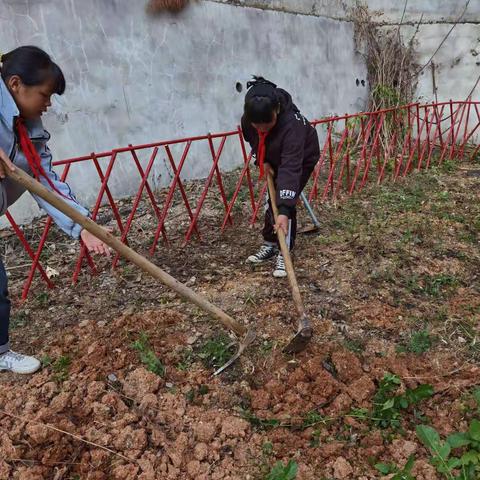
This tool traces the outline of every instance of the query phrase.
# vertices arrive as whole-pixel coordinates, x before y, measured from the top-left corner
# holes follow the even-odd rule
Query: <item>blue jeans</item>
[[[0,259],[0,354],[4,353],[9,350],[9,331],[10,309],[10,300],[8,294],[8,282],[6,273],[5,268],[3,264]]]

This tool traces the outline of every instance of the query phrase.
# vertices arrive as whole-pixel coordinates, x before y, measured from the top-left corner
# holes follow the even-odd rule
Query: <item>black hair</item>
[[[248,91],[245,98],[244,109],[244,113],[247,120],[251,123],[268,123],[272,121],[274,112],[276,110],[280,107],[280,101],[276,89],[276,85],[262,77],[253,76],[253,81],[247,82]]]
[[[1,56],[1,76],[4,82],[7,82],[10,77],[17,75],[26,86],[35,86],[40,85],[47,81],[52,81],[53,85],[53,92],[59,95],[64,93],[66,85],[65,78],[61,69],[51,58],[45,51],[35,46],[21,46]]]

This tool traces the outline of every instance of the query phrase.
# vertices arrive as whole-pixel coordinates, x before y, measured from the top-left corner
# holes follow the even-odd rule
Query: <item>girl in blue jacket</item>
[[[51,167],[52,157],[47,145],[50,135],[43,127],[41,117],[51,104],[51,96],[55,94],[62,95],[65,89],[65,79],[61,70],[45,51],[33,46],[22,46],[2,55],[0,61],[0,159],[0,214],[4,214],[7,209],[24,193],[25,189],[6,176],[6,168],[12,170],[20,168],[36,178],[48,188],[60,194],[64,200],[86,216],[89,214],[88,210],[79,204],[69,186],[60,180]],[[8,370],[16,373],[29,374],[39,369],[40,363],[36,358],[16,353],[10,349],[9,334],[10,301],[8,295],[7,278],[4,266],[0,258],[0,370]],[[81,238],[90,252],[109,255],[108,246],[46,202],[34,195],[35,200],[53,219],[60,229],[73,238]]]

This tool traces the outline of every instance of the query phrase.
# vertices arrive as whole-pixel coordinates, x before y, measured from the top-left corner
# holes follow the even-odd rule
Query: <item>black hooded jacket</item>
[[[264,162],[270,164],[273,168],[276,181],[277,197],[277,202],[279,213],[289,216],[291,211],[296,205],[302,184],[302,179],[305,183],[319,159],[320,153],[317,132],[300,112],[293,102],[290,94],[283,89],[277,88],[276,91],[280,101],[280,112],[277,117],[277,122],[267,135],[265,143],[265,157]],[[258,147],[258,132],[243,115],[241,123],[244,138],[250,145],[255,155]]]

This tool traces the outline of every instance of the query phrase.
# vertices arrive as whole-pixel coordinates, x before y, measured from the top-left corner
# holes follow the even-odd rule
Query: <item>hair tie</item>
[[[274,103],[278,103],[278,97],[276,91],[277,86],[272,82],[261,77],[254,76],[252,81],[247,82],[247,88],[248,90],[245,99],[246,102],[251,100],[255,97],[267,97],[271,99]]]
[[[276,89],[277,85],[261,76],[257,76],[253,75],[253,80],[247,82],[247,89],[254,86],[263,85],[268,85]]]

